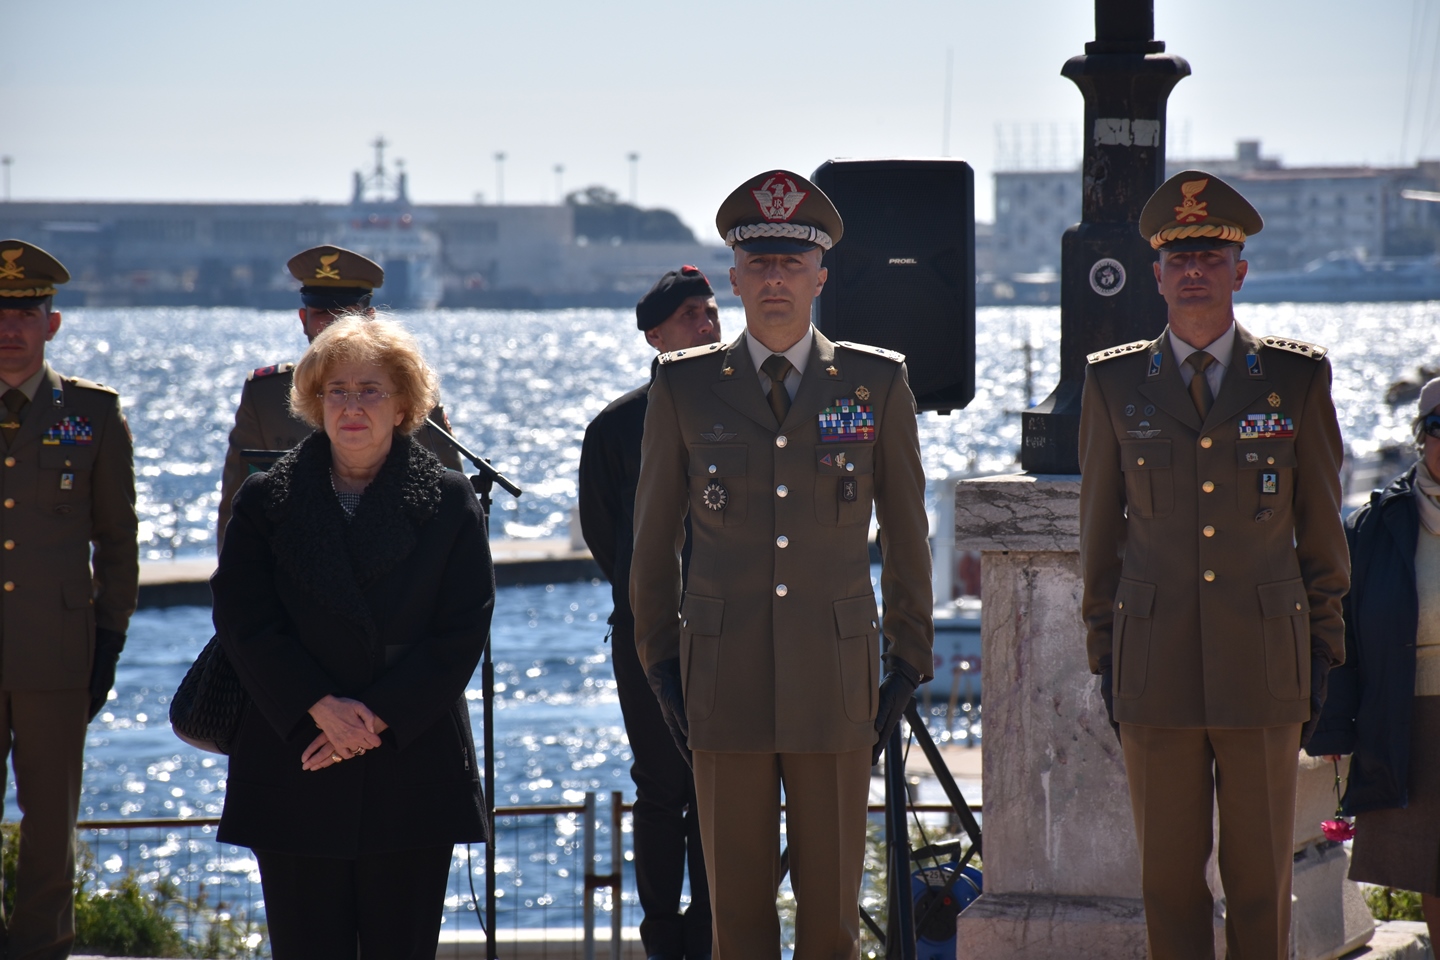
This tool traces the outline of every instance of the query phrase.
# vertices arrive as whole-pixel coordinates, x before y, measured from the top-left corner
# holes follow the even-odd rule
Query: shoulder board
[[[83,378],[73,377],[67,377],[63,379],[67,385],[96,391],[114,395],[118,395],[118,390],[97,382],[87,380]]]
[[[658,359],[659,364],[667,364],[682,360],[690,359],[711,354],[729,348],[726,344],[719,342],[702,346],[684,349],[661,354]]]
[[[260,379],[278,374],[285,374],[294,371],[295,363],[286,363],[276,364],[263,367],[253,370],[247,379],[252,380]]]
[[[1098,363],[1118,357],[1146,350],[1152,341],[1141,340],[1101,350],[1087,355],[1087,363],[1092,364]]]
[[[1319,360],[1324,358],[1329,351],[1326,347],[1302,341],[1277,337],[1264,337],[1261,342],[1267,347],[1278,349],[1304,356],[1314,360]]]
[[[845,341],[835,341],[836,346],[880,357],[898,363],[904,363],[905,355],[899,352],[871,345]]]

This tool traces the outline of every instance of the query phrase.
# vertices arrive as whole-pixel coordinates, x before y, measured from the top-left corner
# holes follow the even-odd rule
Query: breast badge
[[[58,421],[46,431],[42,438],[42,445],[89,445],[93,439],[93,429],[87,417],[72,415]]]
[[[1272,408],[1278,409],[1282,402],[1282,400],[1278,393],[1273,392],[1267,397],[1267,401]]]
[[[1263,370],[1260,358],[1257,354],[1252,352],[1246,354],[1245,359],[1248,373],[1252,377],[1259,377],[1263,376]]]
[[[723,424],[718,423],[713,425],[712,432],[700,434],[701,439],[710,442],[716,443],[723,442],[736,438],[738,434],[725,432]]]
[[[1263,508],[1257,512],[1254,518],[1255,523],[1269,521],[1274,514],[1274,510],[1270,508]]]
[[[60,480],[60,491],[72,491],[74,483],[74,473],[62,473]]]
[[[1294,428],[1293,419],[1278,413],[1272,414],[1257,413],[1245,415],[1239,424],[1239,436],[1241,440],[1254,439],[1281,439],[1294,437]]]
[[[1266,495],[1278,495],[1278,473],[1271,471],[1262,471],[1260,474],[1260,493]]]
[[[863,403],[869,401],[871,394],[867,387],[862,385],[856,388],[855,393],[856,398]]]
[[[873,441],[877,437],[874,414],[869,404],[859,403],[849,398],[839,398],[832,405],[823,409],[818,416],[821,442]],[[857,397],[864,388],[856,390]]]
[[[846,502],[855,502],[858,498],[858,482],[855,478],[845,477],[840,479],[840,499]]]
[[[707,509],[717,512],[724,509],[728,503],[728,492],[725,486],[717,481],[712,480],[703,490],[701,494],[701,501]]]

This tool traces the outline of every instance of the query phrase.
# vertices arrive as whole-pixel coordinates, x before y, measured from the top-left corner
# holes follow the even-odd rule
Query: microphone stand
[[[486,828],[487,838],[485,856],[486,867],[484,921],[487,960],[498,960],[495,869],[496,858],[495,818],[496,796],[494,750],[494,670],[490,636],[487,632],[481,663],[483,716],[484,784]],[[446,441],[462,456],[470,461],[478,472],[469,478],[482,507],[488,540],[493,487],[497,485],[518,499],[522,494],[522,490],[492,466],[489,461],[469,450],[440,424],[427,417],[426,425]]]

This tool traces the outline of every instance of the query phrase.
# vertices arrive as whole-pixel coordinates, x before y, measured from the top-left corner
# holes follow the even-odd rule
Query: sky
[[[630,154],[635,152],[639,205],[673,209],[706,242],[716,242],[713,214],[730,189],[772,166],[808,173],[830,157],[940,156],[944,149],[947,56],[954,59],[948,153],[974,165],[977,218],[991,220],[996,162],[1015,163],[1013,148],[1000,155],[997,130],[1030,162],[1079,157],[1082,98],[1059,68],[1094,36],[1093,4],[1080,0],[941,0],[733,2],[377,0],[185,0],[0,0],[0,34],[35,39],[0,59],[0,155],[10,156],[12,199],[346,201],[353,171],[373,164],[372,140],[382,134],[408,166],[412,200],[424,203],[494,202],[497,188],[495,153],[503,151],[505,203],[555,203],[558,178],[564,191],[600,183],[630,198]],[[1156,0],[1156,35],[1194,70],[1170,97],[1170,157],[1229,157],[1237,139],[1261,139],[1263,153],[1290,165],[1413,163],[1417,155],[1440,159],[1440,0]]]

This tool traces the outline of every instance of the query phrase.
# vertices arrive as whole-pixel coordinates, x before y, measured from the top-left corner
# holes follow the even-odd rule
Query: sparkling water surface
[[[401,314],[442,376],[442,393],[457,435],[526,489],[520,500],[497,494],[494,536],[525,539],[566,535],[576,495],[576,472],[584,427],[607,402],[644,380],[653,354],[636,330],[629,310],[571,310],[542,312],[465,311]],[[48,353],[55,368],[119,388],[135,436],[142,558],[159,559],[210,554],[225,443],[246,374],[255,367],[298,358],[305,345],[295,313],[228,309],[146,309],[71,309]],[[585,791],[622,789],[630,799],[629,756],[605,641],[610,589],[603,582],[503,588],[496,599],[493,639],[497,669],[497,803],[579,802]],[[167,724],[168,698],[212,631],[208,609],[180,608],[137,612],[117,677],[114,697],[90,728],[81,818],[215,816],[222,809],[226,759],[195,751],[174,738]],[[1349,449],[1361,453],[1407,438],[1411,408],[1391,409],[1382,399],[1390,383],[1421,365],[1440,366],[1440,302],[1401,304],[1240,305],[1239,319],[1253,331],[1314,341],[1329,346],[1335,370],[1334,394]],[[977,396],[967,409],[948,416],[922,414],[920,428],[925,468],[933,484],[955,471],[994,472],[1012,468],[1020,438],[1019,411],[1046,396],[1057,378],[1059,313],[1057,308],[984,308],[977,317]],[[467,692],[478,740],[481,707],[478,674]],[[739,311],[725,310],[721,318],[727,340],[742,326]],[[6,796],[6,817],[17,818],[13,782]]]

